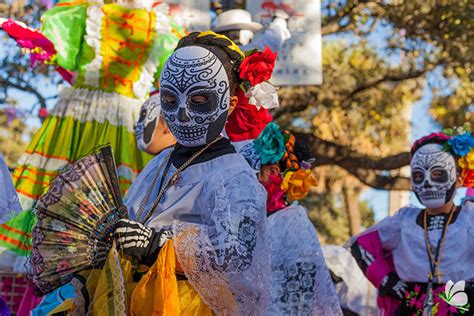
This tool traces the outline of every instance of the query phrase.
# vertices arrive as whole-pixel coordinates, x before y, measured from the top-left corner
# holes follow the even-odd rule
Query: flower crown
[[[240,86],[245,95],[249,99],[248,103],[254,105],[259,109],[262,107],[268,110],[269,109],[278,107],[279,105],[276,89],[268,80],[271,78],[277,57],[277,53],[272,51],[267,45],[262,52],[257,49],[246,51],[245,56],[239,67],[239,76],[243,81]]]
[[[306,197],[312,187],[318,184],[311,171],[311,166],[312,160],[306,161],[299,161],[295,153],[295,148],[296,140],[294,135],[290,132],[286,130],[282,131],[276,123],[272,122],[267,125],[258,138],[253,141],[254,150],[260,158],[262,165],[279,163],[282,168],[282,181],[280,181],[280,188],[286,198],[290,203],[294,201],[299,200]],[[266,208],[271,211],[269,207]]]
[[[465,126],[445,129],[441,132],[437,133],[433,133],[427,136],[421,138],[415,142],[411,151],[412,156],[416,150],[424,144],[433,142],[442,144],[445,151],[451,154],[456,158],[464,180],[463,186],[469,188],[474,188],[474,140],[468,123]]]

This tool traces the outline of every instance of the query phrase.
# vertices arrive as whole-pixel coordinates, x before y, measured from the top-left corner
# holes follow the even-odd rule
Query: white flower
[[[277,108],[279,105],[278,96],[276,90],[274,86],[268,82],[263,82],[251,88],[244,95],[249,98],[249,104],[255,105],[259,109],[262,107],[266,109]]]

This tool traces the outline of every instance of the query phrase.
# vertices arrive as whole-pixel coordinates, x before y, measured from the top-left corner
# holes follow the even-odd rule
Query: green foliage
[[[302,203],[309,211],[308,215],[318,231],[318,236],[322,244],[338,244],[340,245],[346,242],[350,238],[349,225],[349,219],[346,213],[346,207],[343,203],[342,197],[338,194],[315,193],[310,194]],[[363,228],[368,228],[374,224],[374,210],[370,208],[367,202],[361,201],[359,204]]]
[[[25,124],[21,119],[16,119],[12,121],[8,126],[7,123],[7,117],[4,111],[0,109],[0,152],[4,157],[7,164],[9,168],[13,169],[16,165],[19,158],[26,148],[26,147],[31,136],[31,131]]]

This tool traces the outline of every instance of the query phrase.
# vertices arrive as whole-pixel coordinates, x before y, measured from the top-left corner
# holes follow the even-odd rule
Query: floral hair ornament
[[[280,185],[280,189],[285,195],[289,203],[306,197],[312,187],[317,185],[317,181],[311,171],[311,164],[315,159],[311,159],[299,161],[294,151],[296,142],[295,136],[289,131],[281,131],[277,124],[270,122],[260,135],[254,142],[254,149],[261,159],[261,164],[272,164],[281,162],[283,178]],[[267,204],[267,210],[272,211],[277,209],[276,202],[281,201],[281,194],[276,194],[277,196],[269,200],[274,207],[270,210]],[[266,186],[269,197],[274,193],[279,192],[275,187],[275,181],[268,185],[271,189],[271,193]]]
[[[263,51],[254,50],[246,51],[244,60],[242,62],[239,68],[239,77],[243,80],[241,87],[244,92],[246,97],[249,98],[249,104],[255,105],[258,109],[262,108],[269,109],[279,107],[278,96],[275,87],[268,81],[271,77],[275,66],[275,62],[277,57],[277,53],[272,51],[267,45]]]
[[[457,160],[458,165],[461,170],[461,174],[464,179],[463,186],[469,188],[474,188],[474,139],[469,124],[465,124],[464,126],[445,129],[441,132],[433,133],[418,140],[414,144],[411,151],[412,157],[416,149],[425,144],[434,142],[442,144],[445,151],[451,153]]]
[[[246,51],[243,59],[238,68],[239,77],[243,80],[237,93],[238,99],[238,103],[236,108],[229,117],[226,127],[226,133],[232,141],[237,142],[246,140],[255,139],[260,135],[262,131],[273,119],[268,110],[279,106],[278,97],[275,87],[268,81],[271,77],[274,69],[277,53],[273,53],[270,48],[266,47],[263,51],[255,50]]]
[[[443,130],[443,133],[450,137],[444,145],[446,149],[450,150],[452,152],[459,157],[458,161],[458,165],[461,170],[461,174],[464,180],[463,186],[469,188],[474,188],[474,138],[472,135],[469,124],[465,124],[464,126],[460,127],[456,127],[453,129],[447,129]]]

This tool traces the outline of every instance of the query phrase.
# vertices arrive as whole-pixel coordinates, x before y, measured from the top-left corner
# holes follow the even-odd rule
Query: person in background
[[[163,116],[160,101],[160,96],[158,92],[152,95],[142,106],[140,110],[139,119],[134,127],[134,132],[138,147],[138,149],[152,155],[157,155],[163,150],[172,146],[177,142],[167,125],[167,124]]]
[[[269,46],[272,51],[277,52],[281,50],[285,41],[292,37],[287,26],[287,20],[289,17],[287,13],[281,10],[276,10],[273,20],[267,28],[263,28],[262,24],[253,21],[250,12],[240,9],[234,9],[223,12],[217,16],[217,24],[211,28],[215,32],[225,35],[231,39],[244,51],[255,49],[262,50],[265,46]]]
[[[456,189],[462,187],[474,188],[474,139],[468,129],[458,128],[440,133],[433,133],[416,141],[411,149],[411,180],[414,193],[425,208],[406,207],[401,209],[393,216],[388,217],[359,235],[352,238],[347,245],[363,272],[379,291],[378,304],[384,315],[451,315],[468,312],[472,315],[474,304],[474,203],[467,201],[462,205],[455,205],[453,201]]]
[[[340,304],[335,289],[325,262],[316,230],[308,217],[307,212],[297,201],[306,197],[312,186],[316,186],[316,180],[311,173],[311,161],[308,146],[295,138],[291,132],[281,130],[275,123],[271,122],[265,128],[257,139],[242,146],[239,151],[258,175],[259,182],[265,187],[267,194],[266,210],[270,237],[270,263],[271,269],[270,278],[271,282],[269,315],[312,315],[333,316],[342,315]]]

